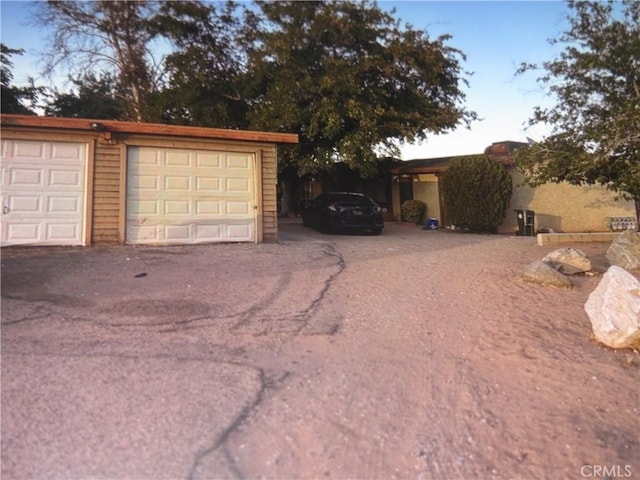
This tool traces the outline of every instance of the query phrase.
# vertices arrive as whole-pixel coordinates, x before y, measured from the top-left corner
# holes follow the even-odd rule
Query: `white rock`
[[[569,247],[565,247],[552,251],[541,260],[552,267],[556,270],[566,275],[573,275],[587,272],[592,270],[592,266],[591,262],[585,253],[581,250]]]
[[[591,321],[594,334],[599,341],[613,348],[640,348],[640,282],[635,277],[625,270],[616,266],[611,266],[605,274],[599,284],[590,295],[585,305],[585,310]]]
[[[619,235],[612,243],[606,253],[606,256],[610,263],[628,270],[640,269],[640,233],[631,230],[627,230]]]

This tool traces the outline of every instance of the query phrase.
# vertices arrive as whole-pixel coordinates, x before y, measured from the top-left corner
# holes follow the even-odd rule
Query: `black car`
[[[322,232],[345,231],[366,231],[376,235],[381,233],[384,226],[383,217],[383,209],[368,197],[359,193],[335,192],[319,194],[315,199],[303,202],[302,209],[303,225],[314,228]]]

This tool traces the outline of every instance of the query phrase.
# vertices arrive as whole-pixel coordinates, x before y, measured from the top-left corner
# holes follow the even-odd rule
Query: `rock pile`
[[[640,233],[628,231],[621,234],[608,250],[606,256],[612,265],[603,276],[599,284],[589,296],[584,308],[591,322],[595,339],[612,348],[627,348],[640,349],[640,280],[626,270],[640,270]],[[522,275],[524,281],[551,287],[570,288],[574,285],[569,276],[591,272],[592,268],[591,262],[584,252],[575,248],[567,247],[553,251],[540,260],[532,263],[525,268]]]

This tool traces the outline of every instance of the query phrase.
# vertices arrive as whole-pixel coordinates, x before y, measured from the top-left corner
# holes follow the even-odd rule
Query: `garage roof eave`
[[[157,135],[168,135],[186,137],[262,142],[282,144],[298,144],[298,134],[212,128],[148,123],[130,122],[96,119],[52,117],[10,114],[1,114],[0,118],[2,127],[15,126],[37,128],[50,128],[118,133],[129,133]]]

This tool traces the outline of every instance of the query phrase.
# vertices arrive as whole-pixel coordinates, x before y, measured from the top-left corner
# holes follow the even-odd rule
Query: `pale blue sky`
[[[526,120],[532,116],[534,106],[550,102],[535,81],[536,75],[532,73],[514,77],[516,69],[521,62],[539,63],[553,58],[558,50],[548,44],[548,39],[557,37],[566,27],[568,8],[562,1],[433,1],[415,0],[395,1],[385,0],[378,3],[383,10],[396,9],[395,17],[419,29],[426,30],[432,39],[444,33],[453,36],[447,44],[460,50],[468,57],[463,68],[474,73],[468,78],[470,85],[466,89],[466,107],[477,112],[483,120],[473,123],[470,130],[461,128],[452,133],[438,136],[430,136],[427,142],[417,145],[405,145],[402,149],[402,159],[425,158],[482,152],[491,143],[503,140],[526,141],[527,136],[539,141],[547,132],[544,128],[526,129]],[[47,83],[39,75],[36,52],[42,49],[47,32],[27,25],[30,15],[30,3],[25,1],[0,0],[1,41],[11,48],[22,48],[27,52],[22,57],[14,56],[14,83],[21,84],[30,76],[35,77],[39,83]]]

